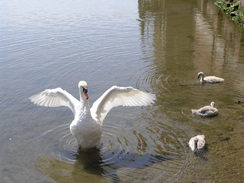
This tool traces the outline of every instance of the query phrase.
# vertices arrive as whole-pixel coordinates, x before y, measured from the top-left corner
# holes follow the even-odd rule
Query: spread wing
[[[132,87],[123,87],[113,86],[107,90],[100,98],[96,100],[91,108],[91,114],[93,119],[97,121],[102,122],[108,113],[113,107],[122,106],[145,106],[149,105],[153,103],[155,99],[155,95],[153,94],[141,91]]]
[[[33,103],[41,106],[52,107],[58,107],[65,106],[70,108],[75,115],[75,106],[79,105],[80,103],[79,101],[66,91],[60,88],[55,88],[57,89],[47,89],[39,93],[34,95],[29,98]]]

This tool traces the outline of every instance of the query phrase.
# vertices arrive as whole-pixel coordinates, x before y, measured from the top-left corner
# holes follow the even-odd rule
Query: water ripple
[[[42,145],[39,146],[45,147],[45,151],[55,156],[58,161],[69,164],[77,164],[78,161],[84,166],[85,170],[89,172],[91,169],[97,173],[102,169],[102,175],[105,177],[109,177],[115,180],[124,180],[131,172],[134,172],[133,177],[139,178],[144,174],[148,174],[151,172],[157,172],[159,176],[163,172],[162,179],[167,180],[166,182],[172,181],[172,177],[176,177],[180,176],[183,170],[187,166],[188,160],[186,146],[184,137],[185,135],[183,131],[171,127],[165,124],[154,121],[151,125],[147,126],[144,130],[136,129],[132,129],[124,133],[118,133],[122,127],[118,124],[112,125],[104,125],[101,145],[97,148],[86,151],[79,151],[76,141],[70,133],[69,128],[67,124],[59,126],[44,132],[34,139],[38,140]],[[137,169],[146,169],[139,173]]]

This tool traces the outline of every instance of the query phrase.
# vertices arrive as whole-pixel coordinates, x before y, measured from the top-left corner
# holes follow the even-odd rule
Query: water
[[[235,182],[243,181],[243,124],[244,114],[243,109],[244,71],[244,32],[221,14],[210,0],[189,0],[185,1],[175,0],[145,0],[133,1],[97,0],[85,1],[71,0],[33,1],[21,0],[2,0],[0,4],[0,88],[0,176],[1,182],[49,183],[54,182],[64,183],[87,182]],[[152,107],[134,108],[117,108],[112,110],[105,120],[101,144],[98,148],[85,152],[80,152],[74,139],[69,132],[69,123],[72,119],[72,113],[67,108],[44,108],[31,104],[28,97],[47,88],[61,87],[78,98],[77,82],[81,80],[88,81],[91,104],[111,85],[132,86],[157,94],[157,101]],[[187,145],[189,138],[198,134],[206,134],[207,148],[203,154],[196,156],[192,153]],[[213,100],[219,109],[220,115],[210,119],[196,117],[191,114],[191,110],[208,104]],[[199,71],[226,78],[223,84],[201,86],[196,78]]]

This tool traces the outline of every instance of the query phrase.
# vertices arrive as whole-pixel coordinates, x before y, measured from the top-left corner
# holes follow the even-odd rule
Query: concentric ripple
[[[100,147],[85,151],[79,151],[76,141],[70,133],[68,124],[62,125],[44,132],[37,137],[41,147],[51,156],[54,156],[55,161],[65,165],[74,166],[73,168],[82,167],[82,171],[107,178],[111,179],[114,181],[130,182],[130,179],[139,180],[146,182],[146,180],[152,180],[156,182],[161,179],[167,182],[175,181],[180,177],[183,171],[188,165],[188,160],[186,146],[186,141],[184,131],[170,126],[155,118],[152,120],[149,113],[143,113],[142,117],[138,117],[128,116],[129,119],[121,123],[115,123],[108,121],[103,127],[103,131],[101,143]],[[54,159],[46,160],[42,160],[42,167],[47,167]],[[125,123],[132,123],[132,127],[126,127]],[[157,175],[156,177],[152,175]]]

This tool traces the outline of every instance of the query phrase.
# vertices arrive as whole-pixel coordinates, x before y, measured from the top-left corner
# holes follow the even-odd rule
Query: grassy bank
[[[215,3],[222,11],[230,17],[233,21],[237,23],[242,27],[244,28],[244,1],[242,0],[242,2],[237,0],[217,0]]]

